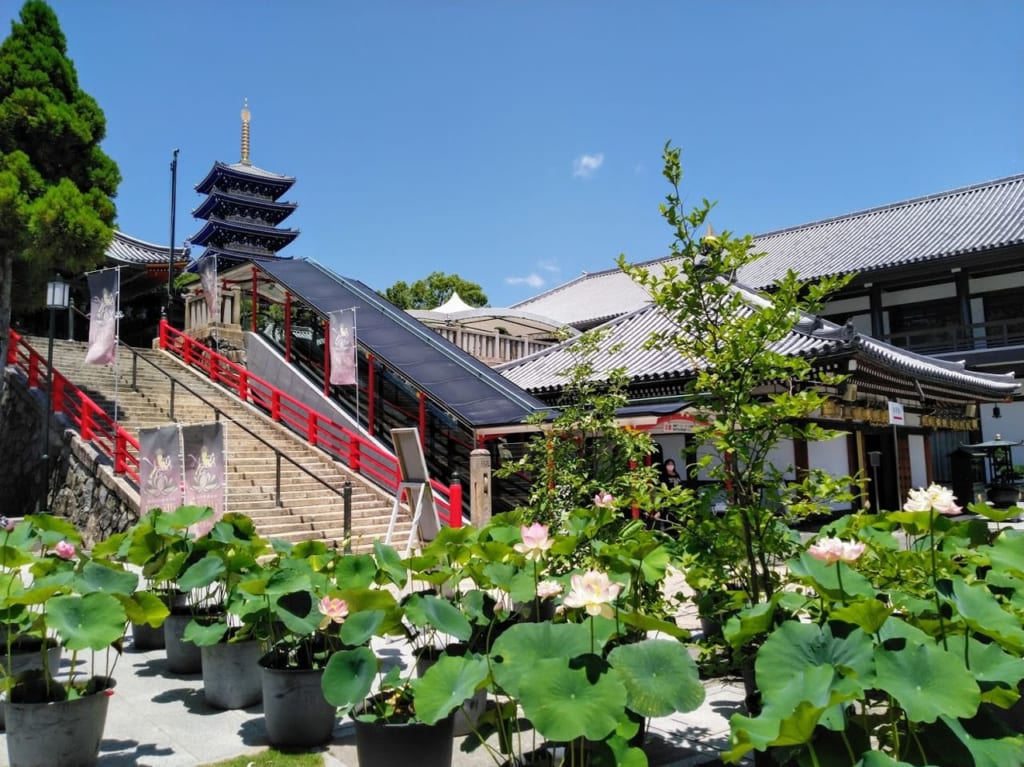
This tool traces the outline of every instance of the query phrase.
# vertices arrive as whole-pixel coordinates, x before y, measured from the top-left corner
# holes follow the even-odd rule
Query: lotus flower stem
[[[943,649],[948,651],[948,648],[943,616],[942,615],[941,602],[937,585],[937,561],[935,549],[934,524],[935,518],[935,510],[932,506],[929,513],[929,534],[931,567],[935,602],[936,606]]]

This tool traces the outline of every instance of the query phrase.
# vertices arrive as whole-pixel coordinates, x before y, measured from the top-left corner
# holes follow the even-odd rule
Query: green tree
[[[466,280],[457,275],[435,271],[426,277],[411,284],[401,281],[395,283],[381,294],[400,309],[433,309],[444,303],[456,292],[469,306],[482,307],[489,302],[480,285]]]
[[[113,201],[121,177],[117,165],[99,148],[106,131],[105,116],[94,99],[79,88],[75,67],[67,55],[66,41],[55,13],[42,0],[28,0],[20,12],[20,22],[13,22],[11,33],[0,45],[0,360],[6,356],[12,308],[39,308],[43,302],[43,284],[55,270],[78,273],[101,265],[111,237],[116,210]]]
[[[779,352],[779,344],[801,321],[808,321],[847,278],[825,278],[818,282],[807,282],[791,271],[774,284],[767,297],[739,287],[734,280],[740,268],[757,258],[751,236],[735,237],[729,232],[701,237],[697,233],[704,225],[712,206],[706,199],[686,213],[679,193],[682,174],[679,149],[665,145],[663,171],[672,189],[659,209],[675,235],[670,252],[674,258],[661,272],[629,264],[620,256],[619,265],[648,292],[656,305],[672,320],[672,328],[649,339],[650,347],[673,350],[689,361],[693,374],[687,392],[702,412],[706,425],[694,432],[698,444],[715,448],[700,462],[711,477],[722,481],[726,495],[726,512],[713,515],[704,503],[705,516],[683,524],[683,531],[713,529],[708,539],[722,546],[700,552],[706,566],[717,564],[736,578],[749,601],[756,603],[770,598],[779,584],[778,566],[800,543],[789,527],[795,517],[828,510],[828,502],[849,499],[850,477],[832,478],[819,471],[804,472],[798,483],[787,483],[782,472],[770,462],[769,451],[783,440],[821,441],[838,435],[808,420],[826,399],[821,386],[836,386],[840,379],[819,372],[807,356]],[[716,551],[729,561],[713,563]]]

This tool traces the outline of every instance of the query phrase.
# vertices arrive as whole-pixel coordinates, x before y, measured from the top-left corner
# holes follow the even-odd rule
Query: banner
[[[204,294],[209,316],[209,322],[216,322],[220,321],[219,310],[219,302],[217,260],[216,255],[204,255],[199,262],[198,268],[200,281]]]
[[[183,499],[182,484],[182,461],[179,428],[177,425],[139,429],[139,479],[140,511],[143,515],[153,508],[158,508],[166,512],[171,512],[182,504]]]
[[[87,274],[91,298],[89,335],[85,363],[97,365],[109,365],[114,363],[116,352],[116,337],[118,306],[119,278],[119,269],[113,268]]]
[[[223,423],[212,423],[183,426],[181,430],[185,473],[184,500],[185,505],[209,506],[214,509],[214,516],[195,525],[190,530],[197,536],[205,535],[223,515],[226,509],[226,474]]]
[[[333,385],[354,385],[357,381],[357,363],[355,309],[333,311],[329,313],[330,357],[330,372],[329,383]]]

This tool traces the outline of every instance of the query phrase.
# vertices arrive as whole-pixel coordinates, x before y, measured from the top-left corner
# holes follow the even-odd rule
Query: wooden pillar
[[[963,348],[970,349],[974,348],[974,334],[971,326],[973,322],[969,282],[969,275],[961,270],[955,273],[956,296],[958,305],[961,328],[956,332],[964,334],[962,338],[956,339],[956,349]],[[960,347],[961,341],[965,346]]]
[[[491,499],[491,456],[489,450],[478,448],[470,452],[470,482],[471,496],[470,500],[471,522],[476,527],[481,527],[487,524],[491,519],[492,512]]]
[[[882,299],[882,290],[880,285],[876,284],[869,284],[869,307],[871,323],[871,336],[880,340],[884,338],[884,329]]]

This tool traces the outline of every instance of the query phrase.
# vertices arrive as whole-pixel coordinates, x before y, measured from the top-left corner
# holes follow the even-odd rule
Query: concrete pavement
[[[243,754],[260,752],[267,747],[261,704],[244,710],[224,711],[212,708],[204,700],[201,675],[177,675],[167,672],[164,650],[134,651],[130,641],[114,672],[118,685],[111,700],[99,762],[100,767],[197,767]],[[648,756],[651,767],[687,767],[714,762],[728,740],[728,717],[742,706],[742,685],[737,681],[715,681],[706,684],[707,698],[698,711],[652,721],[648,742]],[[322,750],[327,767],[358,767],[351,721],[346,718],[337,723],[332,741]],[[467,755],[459,749],[463,739],[456,740],[452,767],[472,767],[496,764],[483,748]],[[7,767],[6,735],[0,733],[0,765]]]

